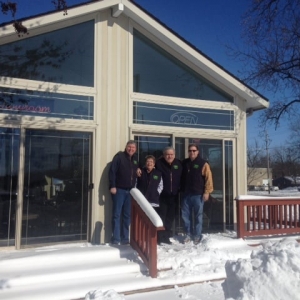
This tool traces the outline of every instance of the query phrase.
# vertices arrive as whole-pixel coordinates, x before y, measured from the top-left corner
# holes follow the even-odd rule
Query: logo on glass
[[[198,117],[195,115],[191,113],[185,112],[178,112],[171,115],[170,120],[173,123],[178,124],[189,125],[193,125],[197,124],[198,120]]]

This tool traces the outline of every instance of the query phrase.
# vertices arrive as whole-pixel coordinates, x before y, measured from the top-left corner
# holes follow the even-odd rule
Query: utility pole
[[[269,148],[270,142],[267,131],[265,131],[265,138],[266,150],[267,164],[267,168],[268,184],[268,192],[270,195],[270,172],[269,155]]]

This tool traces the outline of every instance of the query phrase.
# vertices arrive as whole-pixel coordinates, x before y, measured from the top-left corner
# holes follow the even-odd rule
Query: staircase
[[[76,244],[76,246],[68,245],[57,247],[47,247],[14,251],[16,250],[0,252],[0,299],[11,300],[32,300],[36,299],[51,300],[68,300],[84,298],[89,291],[99,290],[106,291],[112,289],[119,293],[125,293],[129,291],[152,287],[158,287],[162,283],[157,279],[153,279],[148,275],[148,271],[134,250],[129,246],[111,246],[107,245],[93,246],[86,244],[80,245]]]

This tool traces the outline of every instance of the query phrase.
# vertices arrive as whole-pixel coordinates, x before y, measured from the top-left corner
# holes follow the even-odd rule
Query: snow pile
[[[228,261],[225,266],[227,277],[225,281],[226,288],[228,295],[231,299],[242,300],[273,299],[300,299],[300,246],[296,241],[286,238],[279,242],[275,243],[268,242],[263,245],[263,249],[253,251],[250,259],[240,259],[236,261]]]

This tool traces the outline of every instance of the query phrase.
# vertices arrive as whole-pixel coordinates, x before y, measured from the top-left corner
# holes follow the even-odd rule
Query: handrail
[[[156,212],[147,200],[139,190],[134,188],[130,191],[133,201],[132,200],[131,218],[130,241],[130,246],[137,251],[147,267],[148,267],[150,276],[153,278],[157,278],[157,232],[160,230],[164,230],[163,224],[160,218]]]
[[[237,237],[241,238],[253,236],[289,234],[300,234],[300,198],[296,197],[260,197],[247,195],[249,196],[240,196],[236,198],[237,216]]]

